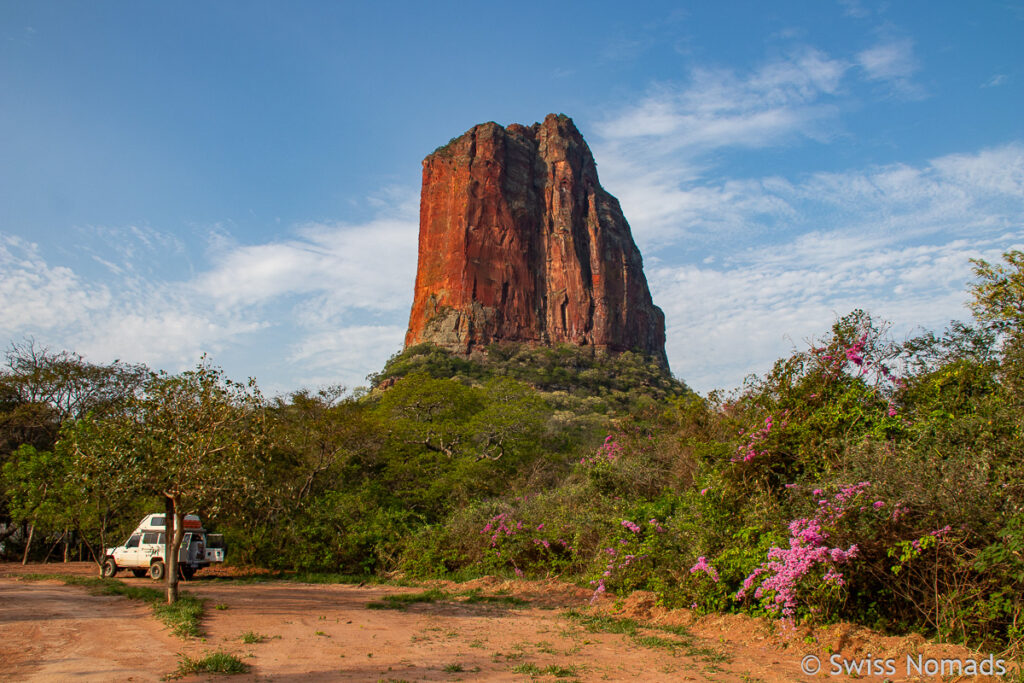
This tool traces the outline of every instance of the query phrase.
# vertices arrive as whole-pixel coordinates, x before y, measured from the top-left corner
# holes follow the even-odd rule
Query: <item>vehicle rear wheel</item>
[[[101,576],[105,578],[112,578],[117,574],[118,568],[113,558],[109,557],[104,560],[104,561],[101,567]]]
[[[150,577],[154,580],[159,581],[163,579],[165,574],[165,564],[161,561],[157,561],[152,564],[149,571]]]
[[[141,578],[145,577],[148,573],[146,569],[132,569],[131,571],[136,578]]]

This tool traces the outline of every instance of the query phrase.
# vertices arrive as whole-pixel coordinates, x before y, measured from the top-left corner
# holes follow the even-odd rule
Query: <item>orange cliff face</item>
[[[617,352],[635,350],[653,355],[667,368],[663,312],[653,304],[642,267],[642,260],[617,200],[600,187],[592,154],[570,118],[552,114],[530,127],[514,124],[504,128],[492,122],[478,125],[424,159],[421,197],[418,270],[406,346],[428,341],[458,353],[469,353],[496,341],[512,341],[543,345],[566,343]]]

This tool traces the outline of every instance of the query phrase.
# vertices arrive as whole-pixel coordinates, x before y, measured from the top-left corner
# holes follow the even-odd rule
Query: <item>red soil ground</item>
[[[183,640],[171,635],[144,604],[117,596],[93,596],[87,589],[53,580],[29,582],[18,577],[28,573],[96,575],[96,566],[88,563],[38,565],[0,564],[0,676],[5,680],[156,681],[176,670],[181,653],[195,658],[217,650],[233,653],[251,667],[249,673],[230,677],[231,681],[531,681],[764,681],[855,680],[844,676],[828,676],[828,656],[835,651],[850,658],[897,657],[896,681],[933,679],[905,675],[904,656],[983,658],[963,648],[931,644],[919,637],[886,638],[856,626],[842,625],[816,630],[778,628],[770,622],[732,615],[692,618],[688,612],[658,609],[651,595],[637,593],[622,601],[608,600],[593,610],[587,604],[589,592],[563,583],[485,579],[462,584],[431,583],[455,594],[477,588],[482,595],[513,595],[526,601],[526,605],[472,604],[460,600],[413,604],[403,611],[367,609],[367,604],[395,594],[424,590],[380,585],[318,585],[276,580],[255,583],[199,577],[182,588],[207,601],[202,626],[204,638]],[[641,619],[640,639],[624,634],[591,631],[564,614],[568,610]],[[813,678],[801,673],[801,659],[810,653],[822,657],[823,671]],[[668,647],[681,637],[657,626],[684,625],[691,635],[688,646]],[[244,644],[240,637],[250,631],[263,637],[259,643]],[[149,579],[121,578],[128,584],[153,585]],[[181,680],[224,680],[224,676],[192,676]]]

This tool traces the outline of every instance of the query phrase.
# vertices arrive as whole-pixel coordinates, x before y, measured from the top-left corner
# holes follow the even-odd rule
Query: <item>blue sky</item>
[[[830,2],[541,3],[509,4],[284,2],[152,3],[0,2],[0,340],[34,339],[52,348],[73,348],[95,361],[131,360],[174,371],[194,365],[205,351],[233,377],[255,376],[269,394],[338,382],[354,387],[402,346],[415,274],[420,161],[436,147],[481,121],[533,123],[552,111],[570,114],[593,148],[603,186],[620,199],[642,253],[655,301],[666,311],[669,359],[674,373],[700,392],[731,387],[827,329],[835,317],[860,306],[893,323],[896,337],[969,315],[964,308],[971,256],[993,259],[1024,241],[1024,1],[863,3]]]

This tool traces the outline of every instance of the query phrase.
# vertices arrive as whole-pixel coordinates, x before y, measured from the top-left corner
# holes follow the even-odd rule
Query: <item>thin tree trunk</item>
[[[165,495],[165,567],[167,587],[167,604],[174,604],[178,598],[178,575],[177,558],[183,534],[182,524],[179,507],[180,499],[178,495]]]
[[[98,565],[102,566],[102,558],[98,557],[92,546],[85,537],[85,533],[80,535],[79,554],[79,560],[83,560],[82,546],[84,545],[93,559]]]
[[[47,564],[53,552],[59,544],[65,539],[66,530],[64,535],[58,538],[48,551],[43,561],[43,565]]]
[[[34,524],[29,525],[29,531],[25,547],[22,561],[22,565],[26,565],[28,558],[31,545],[34,533]]]

